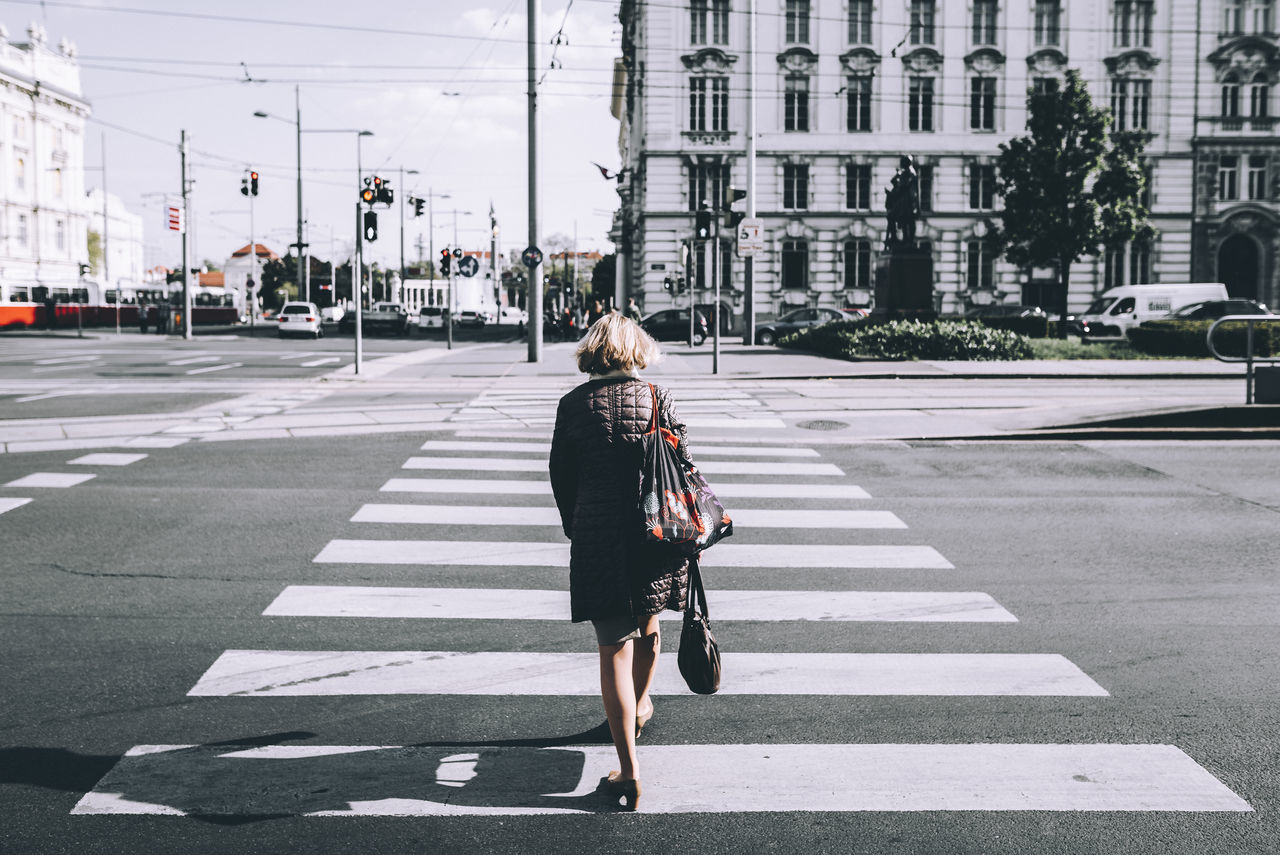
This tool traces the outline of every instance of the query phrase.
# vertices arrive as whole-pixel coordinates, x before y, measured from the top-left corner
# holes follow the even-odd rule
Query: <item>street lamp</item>
[[[407,190],[404,180],[404,175],[419,175],[418,170],[406,169],[402,165],[399,169],[400,191],[400,271],[401,289],[406,278],[406,270],[404,250],[404,207],[406,202]]]
[[[296,233],[297,269],[296,284],[298,288],[303,286],[303,210],[301,151],[301,135],[303,131],[300,122],[300,95],[299,86],[295,85],[295,119],[291,121],[262,111],[255,111],[254,116],[262,118],[273,118],[294,125],[296,132],[295,136],[296,144]],[[309,285],[308,281],[305,299],[310,303]]]

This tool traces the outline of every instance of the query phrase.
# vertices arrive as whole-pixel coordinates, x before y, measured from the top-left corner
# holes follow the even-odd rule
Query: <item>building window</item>
[[[786,289],[804,289],[808,287],[807,281],[808,265],[808,250],[807,241],[801,240],[787,240],[783,242],[781,257],[781,286]]]
[[[912,76],[909,80],[908,113],[908,124],[909,130],[930,132],[934,130],[933,114],[934,100],[934,78],[926,77]]]
[[[20,156],[15,158],[15,168],[14,181],[16,190],[24,190],[26,184],[25,177],[25,159]]]
[[[845,241],[844,246],[844,289],[868,289],[872,287],[871,272],[872,253],[871,242],[865,239]]]
[[[974,210],[991,210],[994,206],[994,199],[996,192],[996,171],[994,165],[972,164],[970,168],[969,195],[969,209]]]
[[[1269,115],[1268,103],[1269,99],[1269,86],[1265,73],[1257,72],[1250,83],[1249,90],[1250,103],[1249,108],[1249,116],[1255,118],[1263,118]]]
[[[933,211],[933,205],[934,165],[917,165],[918,179],[919,209],[922,213]]]
[[[785,81],[784,100],[784,131],[809,131],[809,78],[805,76],[788,76]]]
[[[1263,201],[1267,199],[1267,182],[1268,158],[1264,155],[1250,155],[1248,161],[1247,190],[1249,200]]]
[[[1112,131],[1145,130],[1149,125],[1151,82],[1147,80],[1113,78],[1111,82]]]
[[[974,45],[996,45],[996,28],[998,5],[997,0],[974,0],[972,12],[972,41]]]
[[[785,15],[785,34],[787,43],[794,43],[807,44],[810,39],[810,0],[786,0]]]
[[[867,164],[850,164],[846,174],[846,209],[869,210],[871,195],[871,166]]]
[[[1033,77],[1032,92],[1033,95],[1041,95],[1056,94],[1059,90],[1059,82],[1057,78],[1053,77]]]
[[[728,77],[695,77],[690,79],[690,131],[726,131],[728,127],[727,115],[728,103]]]
[[[707,44],[707,0],[690,0],[690,29],[691,35],[690,40],[691,44],[698,45]]]
[[[1219,157],[1218,176],[1218,199],[1222,201],[1232,201],[1238,199],[1239,181],[1239,155],[1223,155]]]
[[[990,289],[994,287],[994,255],[993,247],[990,241],[983,239],[970,239],[967,243],[967,286],[969,290]]]
[[[689,211],[698,211],[704,201],[714,205],[716,201],[724,198],[724,191],[729,182],[729,169],[727,165],[718,163],[701,163],[690,166],[689,178]]]
[[[1249,0],[1249,23],[1252,34],[1266,35],[1272,33],[1272,0]]]
[[[1034,8],[1034,41],[1037,46],[1058,45],[1060,40],[1060,29],[1061,7],[1058,0],[1036,0]]]
[[[1151,248],[1148,243],[1134,242],[1127,245],[1106,248],[1104,255],[1104,290],[1129,284],[1139,284],[1151,282]]]
[[[1223,34],[1235,35],[1243,33],[1243,0],[1223,0]]]
[[[55,220],[55,245],[58,250],[64,250],[66,245],[66,234],[65,221],[61,219]]]
[[[1152,22],[1154,9],[1153,0],[1116,0],[1113,11],[1113,44],[1118,47],[1151,47]]]
[[[712,44],[729,45],[729,0],[712,0],[711,7],[711,34]]]
[[[1151,253],[1150,244],[1135,242],[1128,247],[1129,255],[1129,283],[1134,284],[1151,283]]]
[[[1229,72],[1224,76],[1221,91],[1221,115],[1225,118],[1234,118],[1240,115],[1239,107],[1240,99],[1240,81],[1234,72]]]
[[[853,44],[872,44],[871,26],[872,18],[872,0],[850,0],[849,7],[848,32],[848,43]]]
[[[934,44],[936,40],[935,26],[936,10],[936,0],[911,0],[910,7],[910,43],[916,45],[924,44],[929,45]]]
[[[872,130],[871,120],[872,94],[873,77],[869,75],[858,75],[847,79],[847,132],[868,132]]]
[[[808,209],[808,190],[809,168],[807,164],[793,164],[789,163],[784,165],[784,172],[783,205],[784,209],[803,210]]]
[[[63,177],[63,173],[61,168],[54,168],[52,171],[53,187],[53,194],[55,198],[60,199],[63,197],[64,188]]]
[[[18,214],[15,235],[16,239],[21,246],[26,246],[28,239],[28,220],[26,214]]]
[[[995,130],[996,79],[992,77],[973,77],[971,81],[970,106],[970,128],[976,130]]]

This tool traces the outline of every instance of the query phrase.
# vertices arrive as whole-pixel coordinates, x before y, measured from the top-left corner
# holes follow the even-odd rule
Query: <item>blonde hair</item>
[[[619,312],[609,312],[593,324],[577,347],[575,354],[579,370],[584,373],[603,374],[612,371],[633,372],[659,360],[662,353],[653,338],[634,321]]]

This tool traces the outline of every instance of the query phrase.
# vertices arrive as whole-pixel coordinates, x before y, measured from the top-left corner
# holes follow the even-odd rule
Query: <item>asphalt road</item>
[[[390,478],[500,478],[537,483],[538,472],[421,472],[400,468],[428,440],[456,441],[456,431],[435,433],[183,444],[119,466],[72,464],[80,452],[0,454],[0,485],[37,472],[94,474],[90,481],[67,488],[0,487],[0,495],[33,500],[0,515],[0,645],[0,815],[6,816],[2,849],[15,852],[582,852],[1153,853],[1271,853],[1280,849],[1276,557],[1280,446],[1274,443],[827,443],[812,460],[839,466],[841,476],[768,476],[768,466],[791,458],[761,453],[751,474],[721,474],[714,484],[770,481],[861,486],[870,499],[762,498],[737,502],[753,509],[873,509],[896,514],[905,529],[745,528],[726,546],[859,547],[922,545],[936,550],[954,569],[719,566],[714,549],[705,562],[713,611],[735,589],[810,592],[815,613],[837,591],[963,591],[989,594],[1016,622],[792,620],[724,620],[715,624],[723,650],[737,654],[1056,654],[1106,694],[836,694],[826,682],[803,693],[733,694],[731,686],[715,697],[662,696],[642,742],[641,764],[671,745],[692,763],[699,746],[810,745],[1134,744],[1175,746],[1253,810],[859,810],[858,781],[881,770],[819,765],[817,800],[849,798],[848,810],[762,810],[770,781],[743,780],[741,789],[708,786],[705,810],[620,815],[586,796],[566,815],[521,815],[503,806],[550,786],[526,752],[602,744],[600,700],[590,694],[306,694],[284,696],[188,695],[226,650],[592,653],[591,630],[562,620],[269,616],[262,613],[287,586],[342,585],[559,590],[566,571],[535,562],[478,567],[471,557],[435,565],[315,561],[337,540],[427,539],[491,544],[563,542],[558,532],[506,511],[484,525],[402,525],[350,521],[364,503],[545,507],[546,495],[411,494],[380,491]],[[459,776],[455,802],[497,811],[489,816],[297,816],[359,801],[396,812],[395,798],[422,796],[432,776],[474,754],[490,760]],[[207,816],[72,814],[91,793]],[[282,761],[279,746],[414,746],[412,753],[376,752],[364,763],[327,752]],[[262,765],[231,777],[206,755],[256,751]],[[216,746],[139,759],[123,755],[141,745]],[[971,785],[978,795],[1002,785],[996,766]],[[895,794],[906,802],[932,785],[927,774]],[[691,767],[681,778],[735,774],[735,770]],[[669,653],[677,625],[666,624]]]

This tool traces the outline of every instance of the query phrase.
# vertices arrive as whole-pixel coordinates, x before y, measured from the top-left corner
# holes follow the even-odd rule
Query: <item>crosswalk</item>
[[[332,537],[312,557],[323,578],[283,587],[261,613],[264,620],[404,622],[406,644],[388,650],[226,648],[192,684],[188,695],[253,705],[255,698],[417,697],[426,705],[456,697],[509,714],[536,698],[588,698],[598,693],[598,659],[587,630],[576,647],[548,649],[510,641],[569,618],[564,584],[509,586],[514,572],[567,567],[569,556],[546,477],[546,442],[522,436],[455,438],[430,438],[403,466],[420,476],[388,478],[374,497],[353,506],[346,537]],[[717,627],[753,627],[755,645],[723,649],[723,688],[700,709],[740,713],[758,698],[933,698],[937,704],[960,698],[1078,698],[1106,704],[1109,692],[1071,659],[1054,650],[925,652],[806,650],[803,629],[821,623],[955,624],[1014,625],[1019,619],[988,593],[967,588],[965,573],[930,545],[914,542],[908,523],[847,480],[848,474],[810,447],[752,444],[748,427],[738,440],[694,445],[695,456],[735,515],[736,536],[705,555],[712,618]],[[729,731],[716,743],[667,745],[647,738],[640,746],[646,812],[660,814],[814,811],[1249,811],[1253,808],[1176,745],[1113,743],[992,743],[983,732],[956,743],[805,742],[803,732],[778,734],[779,743],[743,744]],[[143,744],[133,747],[74,809],[76,814],[384,816],[501,816],[595,812],[612,809],[596,788],[616,760],[611,744],[521,744],[517,732],[508,743],[434,745],[419,734],[411,745]],[[451,648],[433,628],[457,621],[489,621],[484,649]],[[470,415],[498,420],[541,402],[512,390],[477,402]],[[661,658],[652,693],[659,698],[688,696],[671,651]],[[747,423],[772,416],[743,401],[739,413],[714,417]],[[899,590],[868,590],[868,576],[904,580]],[[546,416],[526,412],[518,418],[527,425]],[[346,571],[361,583],[337,584]],[[680,615],[668,613],[669,638]],[[403,567],[420,583],[406,585]]]

